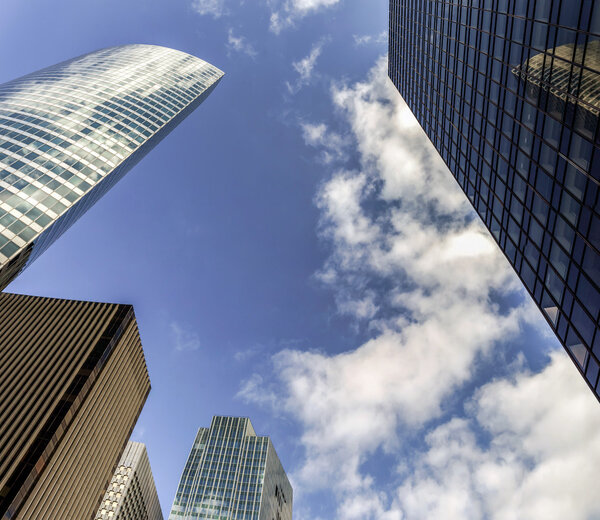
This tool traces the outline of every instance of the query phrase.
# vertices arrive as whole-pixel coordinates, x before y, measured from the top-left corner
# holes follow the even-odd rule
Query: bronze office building
[[[75,301],[0,293],[0,519],[37,520],[43,519],[82,520],[93,518],[149,392],[150,384],[133,308],[127,305]]]
[[[99,50],[49,67],[0,85],[0,290],[40,255],[172,130],[204,101],[221,79],[223,72],[203,60],[177,50],[149,45],[125,45]]]

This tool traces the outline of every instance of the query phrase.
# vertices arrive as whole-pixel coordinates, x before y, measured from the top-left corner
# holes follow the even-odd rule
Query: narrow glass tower
[[[390,0],[389,76],[405,100],[528,291],[596,397],[600,397],[600,2],[583,0],[453,2],[443,1]]]
[[[203,60],[177,50],[147,45],[126,45],[96,51],[44,69],[0,85],[0,290],[41,253],[180,122],[204,100],[223,76],[223,72]]]
[[[214,416],[210,428],[200,428],[198,432],[183,472],[172,508],[169,520],[198,520],[202,519],[237,520],[292,520],[292,488],[269,437],[257,436],[248,418],[221,417]]]

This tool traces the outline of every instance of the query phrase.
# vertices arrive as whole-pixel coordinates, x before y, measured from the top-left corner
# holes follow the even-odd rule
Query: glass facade
[[[0,291],[24,267],[40,254],[182,120],[202,102],[223,76],[223,72],[203,60],[179,51],[150,45],[126,45],[101,50],[46,68],[0,86]]]
[[[600,102],[600,1],[583,0],[390,0],[389,76],[421,124],[587,382],[598,398],[600,391],[598,380],[600,353],[600,136],[598,129]]]
[[[226,520],[292,520],[292,489],[269,438],[256,435],[249,419],[215,416],[209,428],[200,428],[184,469],[168,520],[198,520],[203,519]]]

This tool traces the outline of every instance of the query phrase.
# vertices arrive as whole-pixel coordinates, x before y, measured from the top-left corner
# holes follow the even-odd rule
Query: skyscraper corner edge
[[[494,4],[438,2],[414,2],[410,0],[390,0],[388,75],[455,178],[597,399],[600,399],[600,121],[600,3],[583,0],[536,2],[509,2],[501,9]]]
[[[293,490],[269,436],[257,435],[248,417],[214,416],[209,428],[201,427],[197,433],[181,477],[169,518],[175,520],[182,517],[188,518],[243,518],[247,520],[292,520]],[[211,468],[210,474],[206,469]]]

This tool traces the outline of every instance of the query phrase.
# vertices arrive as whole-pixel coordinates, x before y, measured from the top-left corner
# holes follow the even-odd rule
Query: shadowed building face
[[[176,50],[148,45],[126,45],[101,50],[55,65],[4,84],[0,85],[0,290],[41,253],[180,122],[204,100],[223,76],[222,72],[205,61]]]
[[[55,299],[0,293],[0,516],[3,520],[78,519],[93,518],[150,389],[150,383],[132,306]]]
[[[527,289],[595,395],[600,396],[600,136],[599,132],[600,90],[600,3],[586,0],[554,0],[530,2],[508,0],[453,3],[448,1],[390,0],[389,75]]]

